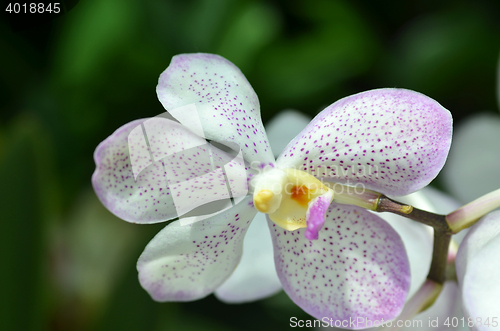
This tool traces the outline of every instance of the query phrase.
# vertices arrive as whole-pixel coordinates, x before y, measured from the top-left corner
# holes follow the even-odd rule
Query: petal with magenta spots
[[[191,224],[182,226],[179,221],[175,221],[167,226],[154,237],[146,247],[139,259],[137,265],[140,283],[156,301],[190,301],[200,299],[210,294],[228,278],[237,265],[241,257],[244,236],[252,220],[257,212],[251,202],[251,197],[247,197],[236,206],[213,217]]]
[[[244,165],[230,155],[213,146],[178,123],[170,120],[154,118],[155,119],[133,121],[121,127],[97,147],[94,155],[96,169],[92,177],[92,183],[95,191],[102,203],[117,216],[127,221],[137,223],[155,223],[175,218],[194,208],[215,200],[245,195],[248,189],[246,168],[236,172],[231,169],[240,168]],[[228,173],[232,173],[227,186],[226,179]],[[143,122],[146,129],[142,129]]]
[[[201,123],[204,134],[207,139],[218,141],[231,141],[235,143],[242,149],[244,159],[250,162],[266,162],[274,164],[274,157],[265,132],[260,115],[260,107],[257,95],[241,71],[229,61],[218,55],[197,53],[198,54],[183,54],[174,56],[169,66],[160,76],[157,88],[157,94],[160,101],[167,111],[192,104],[196,107],[200,120],[195,123]],[[175,113],[171,113],[175,118],[188,127],[193,124],[192,121],[186,121]]]
[[[425,95],[408,90],[388,88],[368,91],[347,97],[332,104],[315,117],[307,127],[287,146],[278,159],[277,163],[280,168],[293,168],[308,172],[317,177],[349,185],[362,184],[367,188],[389,195],[406,195],[426,186],[440,171],[445,161],[451,144],[452,120],[450,113],[438,103]]]
[[[410,285],[410,269],[404,246],[399,236],[385,221],[373,214],[358,207],[332,203],[327,212],[324,228],[320,231],[318,240],[310,241],[304,237],[304,230],[286,231],[268,220],[274,247],[276,268],[285,291],[297,305],[316,318],[320,319],[324,317],[340,320],[361,317],[365,320],[389,320],[398,316],[404,304]],[[365,327],[362,323],[355,326],[359,328]]]

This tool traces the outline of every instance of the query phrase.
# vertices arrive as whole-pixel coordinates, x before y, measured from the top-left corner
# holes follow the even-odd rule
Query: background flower
[[[488,112],[482,109],[478,109],[479,113],[469,116],[466,121],[457,127],[449,156],[449,161],[446,165],[443,172],[444,184],[449,192],[463,203],[468,203],[485,194],[500,188],[500,176],[496,175],[498,172],[500,161],[500,146],[498,142],[500,139],[500,117],[498,112]],[[498,110],[500,110],[500,59],[497,69],[497,79],[496,84],[497,90]]]
[[[485,216],[469,230],[460,247],[457,256],[456,264],[457,276],[461,291],[462,297],[463,307],[466,319],[470,318],[474,321],[470,325],[472,330],[493,330],[499,326],[498,318],[494,318],[500,313],[500,309],[498,305],[498,298],[500,294],[500,287],[498,284],[498,280],[495,276],[500,268],[497,258],[500,253],[500,228],[499,224],[500,216],[500,211],[494,211]]]
[[[462,307],[465,312],[465,317],[474,319],[472,330],[486,330],[495,329],[493,317],[500,314],[497,302],[500,290],[494,277],[486,276],[496,274],[499,266],[495,258],[500,252],[498,231],[499,211],[495,211],[486,215],[474,226],[458,234],[464,239],[459,248],[456,263],[457,276],[462,298]],[[483,195],[500,187],[500,178],[494,175],[497,171],[500,160],[500,149],[496,142],[500,136],[500,118],[497,114],[482,113],[471,116],[469,120],[460,127],[455,137],[455,142],[450,153],[450,163],[444,170],[444,182],[452,194],[465,202],[469,202]],[[500,106],[500,61],[497,70],[497,98]]]

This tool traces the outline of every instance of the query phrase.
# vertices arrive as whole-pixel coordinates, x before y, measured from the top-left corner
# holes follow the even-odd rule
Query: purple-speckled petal
[[[240,303],[249,302],[262,299],[270,296],[280,291],[282,287],[276,272],[273,255],[273,246],[265,214],[258,213],[255,217],[246,233],[243,246],[243,254],[240,262],[232,274],[214,293],[221,301],[229,303]]]
[[[169,66],[160,76],[157,88],[157,95],[166,110],[170,111],[176,108],[192,104],[196,106],[205,137],[210,140],[221,141],[232,141],[239,145],[243,152],[243,158],[249,162],[275,162],[260,116],[260,106],[257,96],[251,86],[242,73],[234,64],[220,56],[216,55],[199,53],[197,54],[185,54],[174,56]],[[174,117],[187,126],[192,125],[173,113]]]
[[[304,234],[308,240],[318,240],[318,233],[324,225],[325,219],[325,214],[329,206],[333,196],[333,191],[327,191],[326,193],[312,200],[309,204],[308,209],[306,213],[306,221],[307,227]]]
[[[168,225],[151,240],[138,260],[137,268],[139,272],[139,280],[142,285],[156,301],[190,301],[200,299],[210,294],[227,279],[238,263],[242,254],[243,238],[249,225],[257,212],[253,206],[251,195],[232,208],[218,215],[199,222],[183,226],[177,220]]]
[[[92,181],[95,191],[102,203],[117,216],[127,221],[137,223],[154,223],[174,218],[211,201],[229,199],[228,188],[222,166],[226,173],[234,166],[239,166],[233,157],[210,145],[178,123],[162,118],[155,118],[147,120],[139,120],[128,123],[120,128],[98,146],[94,154],[96,166]],[[231,171],[230,188],[234,196],[247,195],[247,177]],[[151,154],[143,134],[141,124],[143,124],[152,150]]]
[[[404,246],[398,234],[384,221],[375,215],[359,207],[332,203],[327,212],[324,228],[320,231],[318,240],[310,241],[305,238],[301,228],[292,232],[283,230],[268,219],[274,246],[276,268],[284,289],[293,301],[308,313],[318,319],[325,317],[347,321],[351,318],[363,317],[365,321],[388,320],[395,318],[400,312],[404,304],[410,284],[410,274],[409,265]],[[354,327],[363,328],[363,322]]]
[[[500,316],[500,307],[499,303],[500,293],[500,284],[498,280],[498,276],[500,272],[500,265],[497,258],[500,254],[500,211],[495,211],[485,216],[472,227],[465,237],[459,248],[456,260],[457,277],[462,291],[464,314],[465,312],[466,318],[470,317],[476,319],[481,318],[483,323],[472,328],[474,330],[497,330],[492,324],[488,325],[484,325],[485,319],[489,316],[491,321],[491,317]]]
[[[306,171],[317,177],[349,185],[363,184],[368,188],[385,194],[405,195],[424,187],[438,174],[446,159],[451,142],[452,122],[451,114],[434,100],[419,93],[402,89],[378,89],[357,94],[340,100],[323,110],[285,149],[276,162],[280,168],[293,168]]]

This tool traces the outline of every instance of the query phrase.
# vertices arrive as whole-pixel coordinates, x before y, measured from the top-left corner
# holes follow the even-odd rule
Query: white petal
[[[314,118],[311,122],[287,147],[279,157],[277,163],[280,168],[293,168],[309,172],[315,176],[348,185],[362,184],[368,188],[385,194],[402,195],[411,193],[427,185],[440,171],[446,159],[451,142],[452,122],[450,113],[435,101],[419,93],[401,89],[380,89],[365,92],[344,98],[329,106]]]
[[[277,275],[274,262],[273,247],[270,233],[267,224],[266,218],[264,214],[258,213],[252,222],[248,230],[244,240],[243,253],[241,260],[238,266],[228,279],[215,291],[215,295],[222,301],[229,303],[240,303],[253,301],[265,298],[278,292],[282,287]]]
[[[500,256],[500,211],[496,211],[485,216],[472,227],[459,248],[456,261],[457,277],[463,293],[463,306],[466,317],[481,318],[483,322],[482,326],[477,326],[471,329],[478,330],[496,330],[491,324],[488,326],[484,324],[485,319],[489,317],[491,322],[491,317],[500,316],[500,307],[499,303],[500,293],[500,283],[497,276],[500,274],[500,263],[498,263],[498,256]]]
[[[500,254],[500,236],[493,240],[487,245],[485,245],[477,255],[467,263],[465,274],[461,282],[462,287],[463,305],[466,318],[472,317],[476,323],[480,318],[482,321],[482,325],[477,325],[470,329],[477,330],[498,330],[498,324],[496,328],[492,324],[485,326],[486,319],[489,318],[491,323],[493,317],[500,317],[500,286],[498,276],[500,273],[500,267],[498,263],[498,257]],[[499,318],[495,320],[500,323]]]
[[[140,283],[156,301],[188,301],[200,299],[210,294],[227,279],[233,271],[240,259],[243,245],[243,238],[256,212],[251,197],[247,197],[238,205],[218,215],[196,223],[182,226],[177,220],[168,225],[151,240],[140,257],[137,264]]]
[[[235,197],[245,196],[248,190],[247,171],[251,171],[239,159],[211,145],[178,123],[162,117],[156,117],[146,120],[133,121],[120,128],[97,147],[94,156],[97,167],[91,180],[96,193],[103,204],[113,213],[124,220],[137,223],[151,223],[165,221],[182,215],[196,207],[218,200],[229,200],[230,196]],[[147,134],[143,134],[143,126]],[[226,176],[230,182],[226,184]],[[239,168],[241,172],[234,172]]]
[[[229,61],[217,55],[197,53],[199,54],[183,54],[174,56],[169,66],[160,76],[157,88],[157,95],[164,108],[169,112],[177,108],[193,104],[196,108],[200,120],[193,121],[193,117],[183,118],[182,113],[170,113],[181,123],[190,128],[195,124],[194,130],[198,131],[197,125],[201,124],[205,138],[221,142],[226,141],[234,142],[242,149],[244,159],[250,162],[270,162],[274,164],[274,158],[260,116],[260,106],[257,96],[248,81],[239,69]]]
[[[173,200],[167,188],[166,173],[161,162],[151,162],[149,149],[142,133],[137,129],[146,120],[138,120],[126,124],[117,130],[97,147],[94,153],[96,169],[92,177],[92,184],[97,195],[104,206],[117,216],[129,222],[142,223],[153,223],[171,219],[177,216]],[[140,173],[134,181],[134,172]],[[133,137],[129,143],[129,136]]]
[[[298,229],[292,232],[281,229],[268,219],[274,246],[276,267],[285,291],[297,305],[316,318],[320,319],[324,317],[343,320],[360,317],[372,320],[391,319],[396,317],[403,307],[410,283],[410,272],[405,249],[397,233],[384,221],[370,212],[358,207],[332,203],[327,212],[325,226],[320,232],[318,240],[308,241],[304,235],[304,229]],[[355,328],[363,328],[359,323]]]

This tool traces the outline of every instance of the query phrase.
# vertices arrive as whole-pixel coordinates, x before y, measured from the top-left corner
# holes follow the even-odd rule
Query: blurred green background
[[[71,11],[46,24],[14,33],[5,20],[0,23],[0,214],[2,228],[0,235],[0,330],[243,330],[288,328],[290,316],[310,319],[282,293],[256,303],[240,305],[225,305],[212,296],[193,303],[155,303],[138,283],[135,262],[145,245],[164,225],[133,225],[119,220],[102,207],[92,191],[90,180],[94,167],[92,152],[98,144],[120,126],[134,119],[154,116],[164,111],[156,97],[155,88],[159,74],[167,67],[173,54],[192,52],[207,52],[220,54],[236,64],[243,72],[259,95],[264,123],[283,109],[296,109],[311,116],[339,98],[365,90],[382,87],[403,87],[421,92],[435,99],[452,112],[456,124],[477,111],[498,111],[495,93],[498,56],[500,48],[500,1],[473,0],[427,1],[328,1],[324,0],[294,1],[279,0],[269,1],[203,0],[176,1],[81,0]]]

